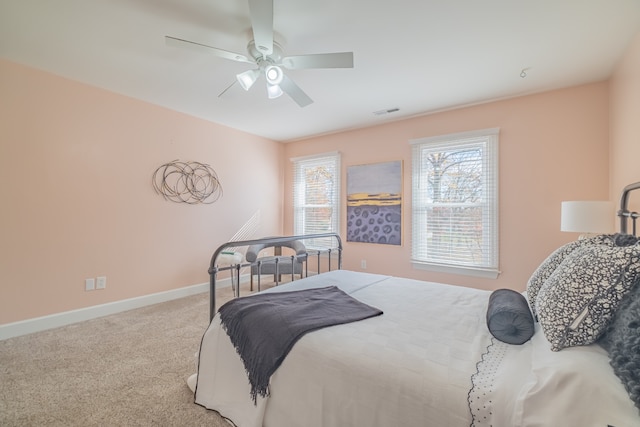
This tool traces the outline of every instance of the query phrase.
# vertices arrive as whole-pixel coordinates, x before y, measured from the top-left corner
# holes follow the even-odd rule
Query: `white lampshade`
[[[275,85],[269,84],[267,86],[268,98],[270,99],[274,99],[280,97],[283,93],[283,92],[279,85]]]
[[[607,201],[563,201],[561,208],[561,231],[585,233],[612,233],[614,230],[615,211],[612,203]]]
[[[241,86],[245,91],[249,90],[259,77],[260,73],[259,69],[252,69],[236,75],[236,77]]]
[[[282,82],[284,78],[284,74],[282,70],[279,66],[275,65],[265,67],[265,75],[267,82],[271,85],[278,85]]]

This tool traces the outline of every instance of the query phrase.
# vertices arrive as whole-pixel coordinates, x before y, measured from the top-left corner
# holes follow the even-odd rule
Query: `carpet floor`
[[[201,338],[208,324],[208,293],[196,295],[58,328],[0,341],[0,426],[195,426],[228,427],[228,423],[215,412],[204,409],[193,402],[193,395],[186,383],[187,378],[195,372],[195,354],[198,350]],[[223,288],[217,292],[217,306],[231,298],[231,288]]]

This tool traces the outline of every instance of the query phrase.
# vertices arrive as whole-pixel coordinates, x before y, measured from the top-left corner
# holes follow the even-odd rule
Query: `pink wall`
[[[617,206],[619,206],[620,192],[626,185],[640,181],[640,32],[634,39],[617,67],[611,80],[610,127],[610,137],[611,149],[610,153],[611,177],[611,195]],[[630,194],[629,207],[635,211],[640,211],[640,191],[636,190]]]
[[[395,160],[404,160],[404,243],[401,248],[345,242],[345,268],[360,270],[360,259],[367,259],[368,271],[493,289],[503,287],[522,289],[533,269],[557,246],[577,236],[559,231],[561,200],[618,199],[622,186],[640,180],[637,164],[640,153],[640,35],[636,37],[610,82],[606,82],[486,104],[288,144],[284,145],[11,63],[0,60],[0,236],[0,324],[177,288],[207,281],[206,270],[212,250],[230,237],[258,211],[262,222],[256,236],[292,231],[290,157],[337,150],[343,155],[343,192],[346,186],[344,172],[349,165]],[[500,126],[500,238],[502,274],[496,281],[414,270],[410,263],[410,139]],[[224,186],[224,198],[212,205],[190,206],[168,203],[152,191],[151,174],[160,164],[176,159],[201,161],[213,166]],[[84,292],[84,278],[107,275],[107,290]],[[640,211],[640,195],[632,195],[632,207]]]
[[[574,239],[578,235],[560,232],[560,206],[562,200],[607,200],[609,191],[608,142],[608,83],[599,83],[465,108],[287,144],[284,155],[288,158],[335,150],[342,152],[342,191],[346,191],[346,170],[347,166],[401,159],[404,165],[403,245],[399,247],[345,242],[345,269],[360,270],[360,260],[366,259],[369,272],[382,273],[489,289],[504,288],[524,289],[529,276],[544,258],[560,244]],[[410,263],[411,242],[411,156],[410,139],[488,128],[500,127],[500,276],[495,280],[415,270]],[[286,232],[291,232],[291,193],[285,192],[284,216]],[[290,188],[292,176],[288,169],[285,179],[285,188]],[[341,219],[345,218],[347,208],[343,205]],[[343,219],[341,235],[346,233]]]
[[[283,175],[281,171],[282,145],[278,143],[5,61],[0,61],[0,213],[0,324],[207,282],[209,259],[216,247],[227,240],[259,210],[261,221],[257,236],[281,233]],[[150,179],[157,166],[176,159],[209,163],[217,173],[223,185],[224,195],[218,202],[208,205],[187,205],[168,202],[154,192]],[[84,278],[107,275],[107,290],[84,292]]]

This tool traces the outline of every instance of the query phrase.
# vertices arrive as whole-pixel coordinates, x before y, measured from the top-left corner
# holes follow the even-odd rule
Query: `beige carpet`
[[[208,292],[193,296],[59,328],[0,341],[0,426],[199,426],[226,427],[230,426],[217,413],[205,409],[193,403],[193,395],[186,385],[186,379],[195,372],[195,355],[208,322]],[[218,292],[218,306],[230,298],[230,287]]]

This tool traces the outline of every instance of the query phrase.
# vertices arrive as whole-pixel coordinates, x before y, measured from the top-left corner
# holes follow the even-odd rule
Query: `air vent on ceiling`
[[[380,110],[373,112],[374,115],[379,116],[397,112],[399,111],[399,108],[392,108],[388,109]]]

